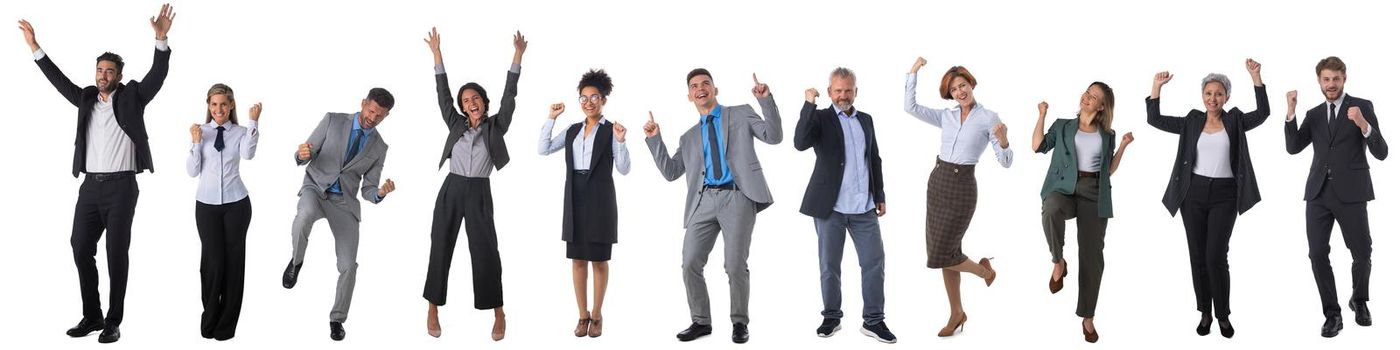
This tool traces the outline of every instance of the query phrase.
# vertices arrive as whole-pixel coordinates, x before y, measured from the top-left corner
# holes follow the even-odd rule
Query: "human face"
[[[214,122],[218,125],[222,125],[229,121],[231,112],[234,107],[233,103],[226,94],[216,94],[208,98],[208,111]]]
[[[362,129],[372,129],[379,125],[389,114],[389,109],[384,108],[374,101],[370,99],[364,99],[362,102],[362,108],[359,121]]]
[[[1318,76],[1318,82],[1322,92],[1328,101],[1340,99],[1344,92],[1344,86],[1346,78],[1345,74],[1338,71],[1327,69],[1323,69]]]
[[[1223,105],[1229,100],[1229,94],[1225,91],[1223,83],[1214,81],[1206,84],[1202,92],[1203,103],[1208,114],[1214,114],[1219,115],[1223,110]]]
[[[461,99],[459,102],[464,113],[474,122],[478,122],[483,118],[486,113],[484,100],[480,94],[474,89],[465,89],[461,95]]]
[[[696,105],[697,109],[705,110],[712,109],[717,102],[715,102],[715,97],[717,90],[713,84],[711,76],[701,74],[691,78],[688,83],[689,92],[688,99]]]
[[[837,76],[831,78],[828,90],[828,95],[831,99],[834,106],[841,111],[849,111],[853,104],[854,100],[857,95],[857,90],[854,77],[841,77]]]
[[[118,70],[116,63],[111,61],[99,61],[96,66],[95,83],[101,93],[105,94],[113,92],[121,78],[121,74]]]
[[[1079,108],[1080,108],[1080,115],[1095,115],[1104,109],[1104,104],[1103,100],[1105,93],[1102,88],[1096,85],[1091,85],[1081,96]]]
[[[973,87],[962,75],[954,78],[950,86],[950,95],[959,105],[965,108],[970,107],[975,104],[975,100],[973,96]]]
[[[596,87],[587,86],[580,90],[580,107],[584,112],[586,117],[590,119],[597,119],[601,117],[603,107],[606,103],[606,99]]]

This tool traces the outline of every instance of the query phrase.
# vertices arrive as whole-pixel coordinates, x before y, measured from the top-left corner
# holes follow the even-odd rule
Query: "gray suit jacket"
[[[725,126],[726,159],[736,186],[747,198],[755,202],[757,210],[762,211],[774,202],[754,148],[754,138],[769,144],[779,144],[783,137],[780,117],[774,100],[769,96],[758,101],[765,117],[757,114],[750,105],[728,106],[722,107],[721,118]],[[680,137],[680,146],[673,157],[669,153],[660,135],[646,138],[647,145],[660,172],[667,181],[674,181],[684,174],[687,180],[688,189],[683,221],[684,227],[689,227],[691,215],[699,200],[698,194],[703,190],[705,173],[701,125],[697,122]]]
[[[381,173],[388,146],[383,140],[379,131],[371,133],[362,150],[347,163],[341,164],[348,150],[350,132],[355,118],[354,114],[334,113],[327,113],[307,140],[312,146],[312,157],[306,162],[301,161],[294,155],[298,166],[307,165],[302,190],[310,189],[326,199],[326,191],[336,181],[340,181],[342,192],[346,193],[345,209],[351,212],[358,221],[361,216],[360,201],[352,194],[353,185],[360,184],[360,197],[373,200],[377,195]]]

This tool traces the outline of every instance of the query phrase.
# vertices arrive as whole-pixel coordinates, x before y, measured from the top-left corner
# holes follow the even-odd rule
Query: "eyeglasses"
[[[584,103],[589,102],[597,103],[603,100],[603,96],[596,94],[585,96],[579,96],[578,100],[580,104]]]

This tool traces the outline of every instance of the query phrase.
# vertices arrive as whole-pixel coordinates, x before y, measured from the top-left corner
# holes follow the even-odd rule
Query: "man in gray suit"
[[[725,271],[729,275],[731,303],[731,320],[734,324],[732,340],[736,343],[745,343],[748,339],[748,321],[749,275],[747,262],[756,213],[772,204],[773,200],[754,149],[754,138],[769,144],[776,144],[782,141],[781,120],[767,85],[759,82],[755,74],[752,93],[757,98],[766,118],[759,115],[748,105],[720,106],[715,98],[717,91],[708,70],[700,68],[688,73],[689,98],[700,115],[700,121],[680,137],[680,146],[673,157],[669,154],[653,116],[644,126],[647,146],[664,178],[672,182],[684,174],[688,185],[683,222],[686,230],[683,248],[683,274],[692,321],[691,326],[676,335],[681,342],[690,341],[712,333],[708,291],[702,271],[719,234],[724,234]]]
[[[306,172],[295,217],[292,226],[292,241],[293,255],[283,275],[283,287],[290,289],[295,285],[303,262],[310,232],[315,221],[323,218],[327,220],[334,238],[339,276],[334,304],[330,313],[331,339],[338,341],[345,337],[343,323],[346,319],[355,283],[361,214],[360,203],[354,194],[352,186],[359,184],[360,196],[376,204],[395,189],[394,181],[386,179],[382,186],[377,186],[388,147],[376,128],[388,115],[394,103],[394,97],[385,89],[373,87],[361,105],[361,112],[353,114],[328,113],[295,155],[297,166],[306,165]]]

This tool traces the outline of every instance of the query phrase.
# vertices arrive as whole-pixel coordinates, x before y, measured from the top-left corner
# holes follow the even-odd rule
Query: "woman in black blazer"
[[[1246,114],[1235,107],[1227,111],[1222,107],[1229,100],[1231,85],[1228,78],[1220,74],[1211,73],[1202,80],[1202,96],[1206,111],[1192,110],[1184,117],[1163,116],[1160,112],[1160,89],[1174,77],[1168,72],[1156,73],[1151,94],[1146,100],[1148,124],[1161,130],[1180,135],[1177,154],[1170,179],[1162,201],[1171,215],[1180,210],[1185,228],[1198,311],[1202,313],[1196,332],[1203,336],[1210,333],[1212,301],[1222,337],[1231,338],[1234,334],[1234,329],[1228,318],[1230,281],[1227,258],[1229,240],[1237,217],[1259,202],[1260,196],[1249,152],[1246,132],[1263,124],[1270,113],[1267,96],[1260,74],[1260,64],[1247,58],[1246,67],[1252,79],[1257,109]]]

